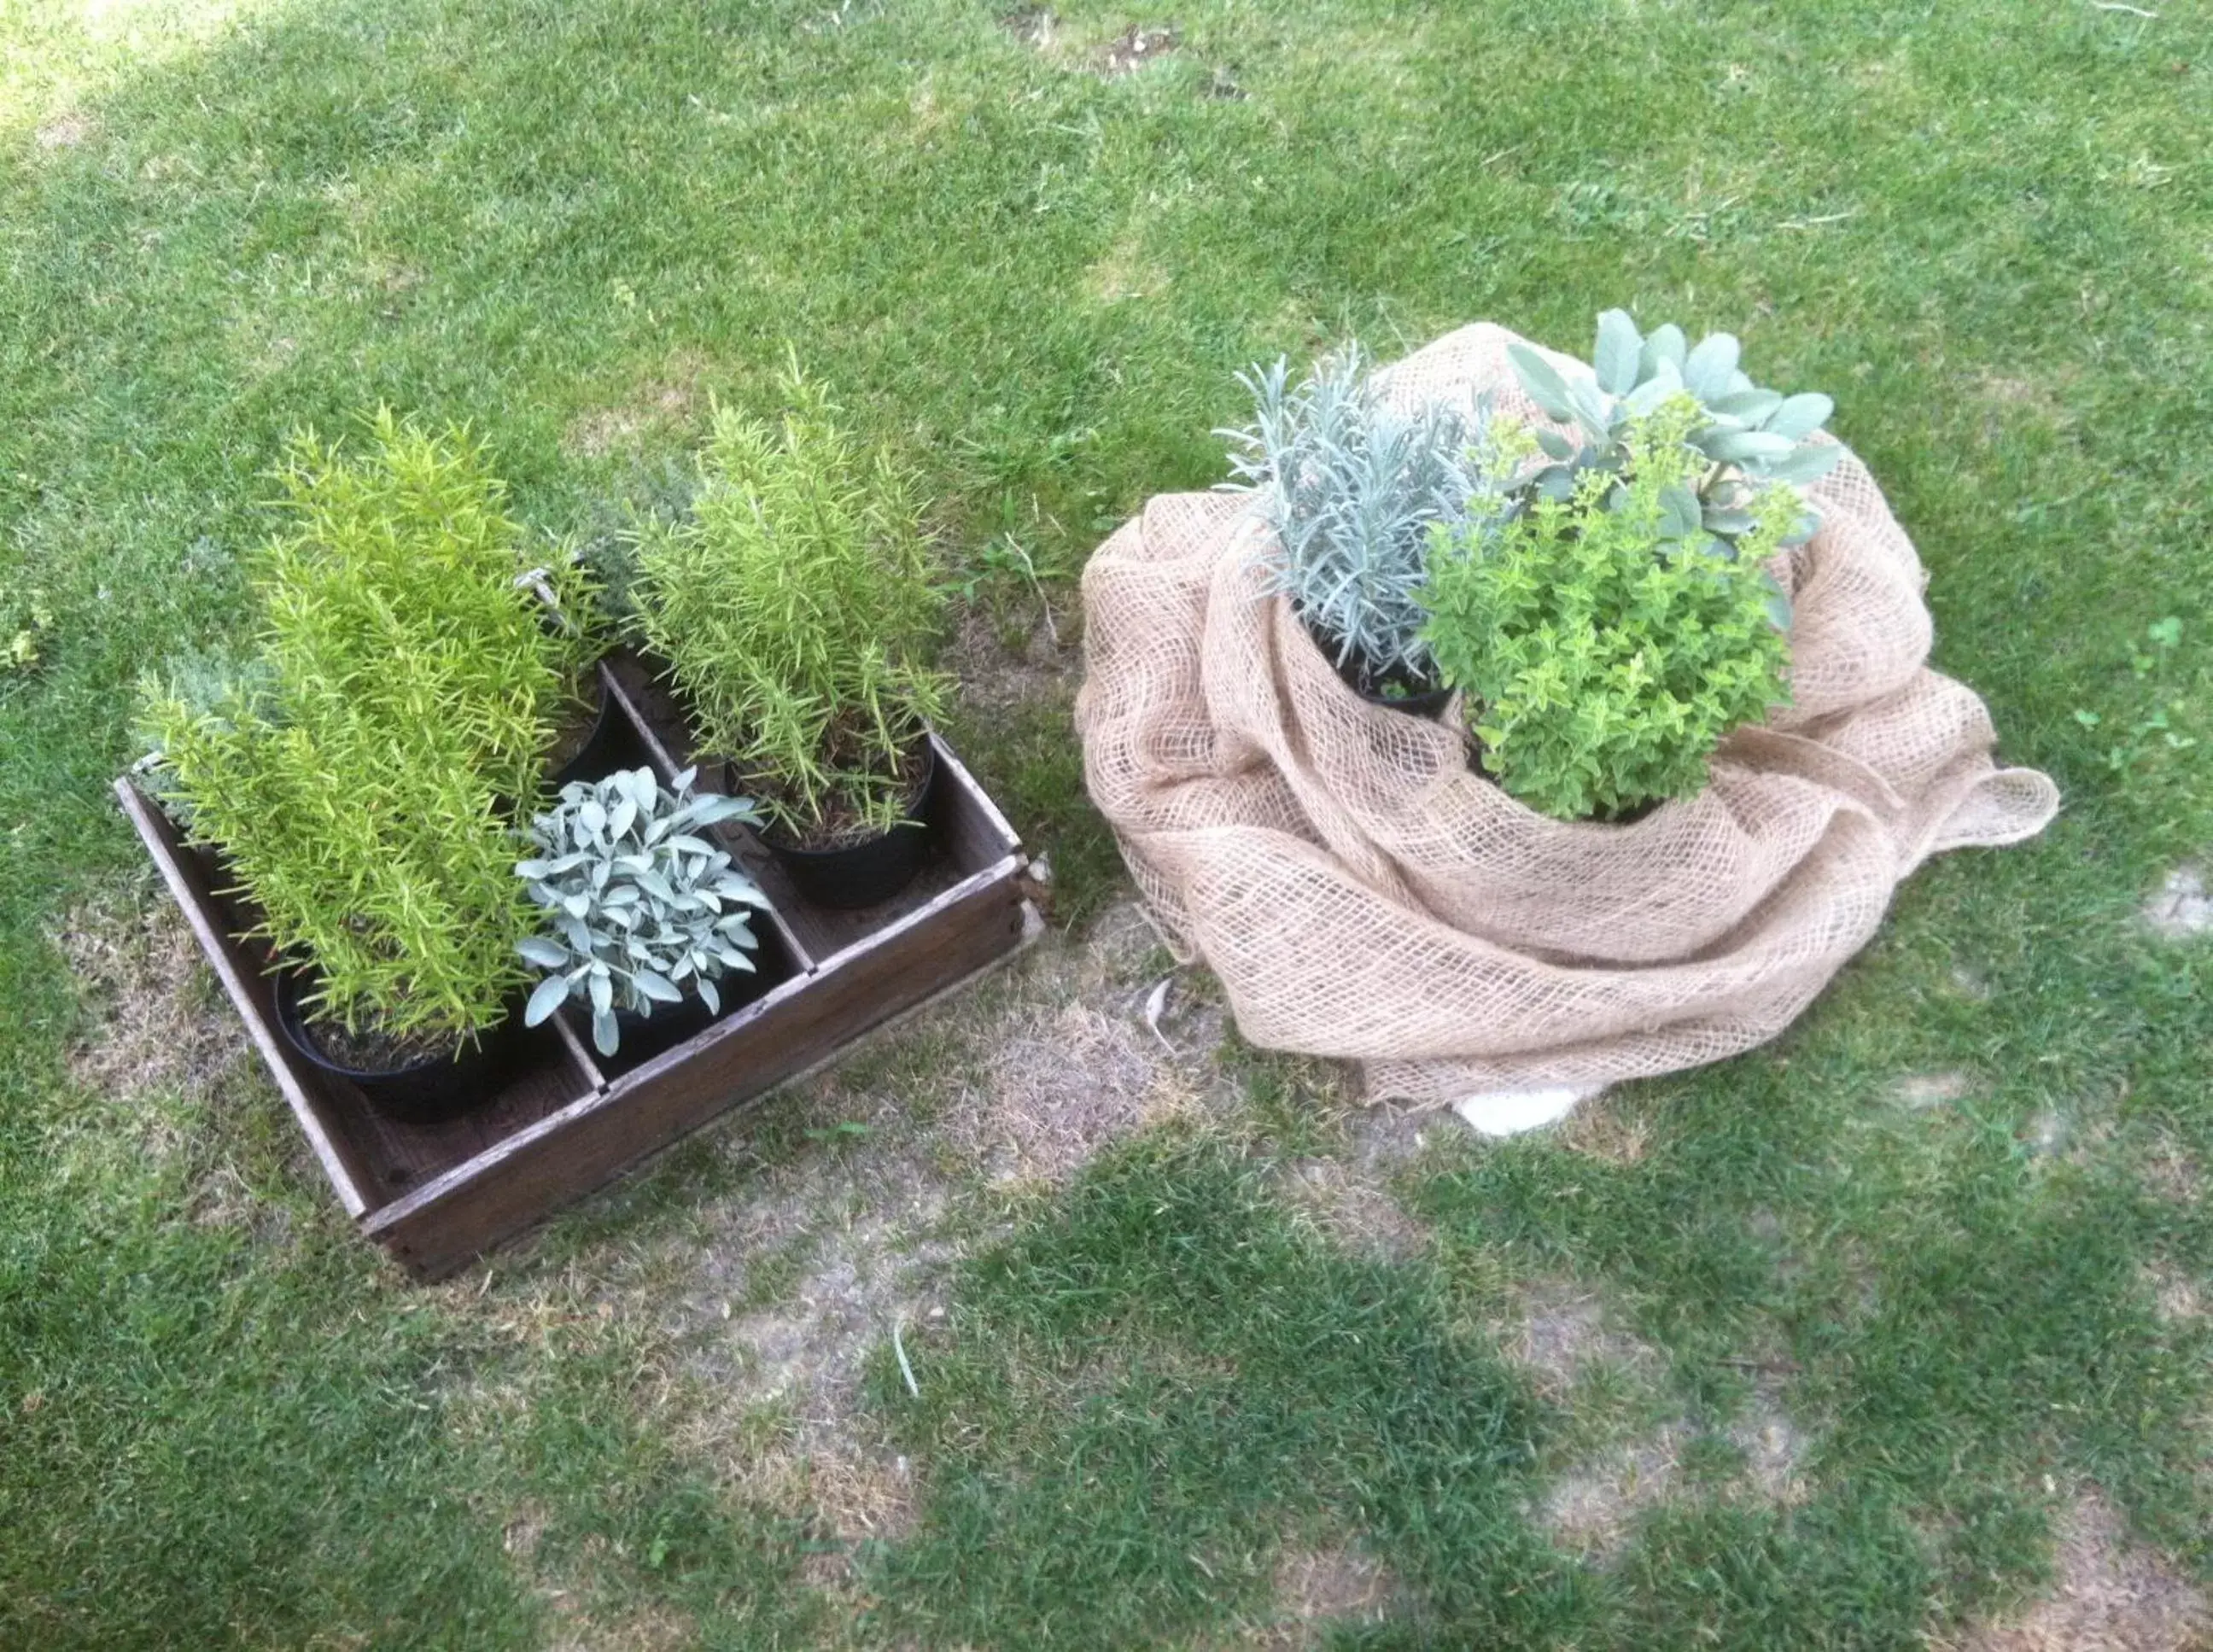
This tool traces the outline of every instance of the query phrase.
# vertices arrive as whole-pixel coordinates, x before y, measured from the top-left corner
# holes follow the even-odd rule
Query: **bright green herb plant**
[[[1689,440],[1703,416],[1694,399],[1678,395],[1630,422],[1623,432],[1621,467],[1587,468],[1564,498],[1533,490],[1513,510],[1436,530],[1422,600],[1430,615],[1424,635],[1445,681],[1465,692],[1484,769],[1513,796],[1562,820],[1619,816],[1651,801],[1692,795],[1706,784],[1709,759],[1726,732],[1787,701],[1787,642],[1770,608],[1775,588],[1765,567],[1801,522],[1804,505],[1793,487],[1776,483],[1750,490],[1740,503],[1745,521],[1728,540],[1705,531],[1692,490],[1713,461]]]
[[[911,801],[912,754],[944,704],[943,680],[926,663],[943,602],[938,568],[921,531],[911,481],[881,448],[867,453],[840,428],[824,389],[800,375],[795,362],[781,380],[788,407],[774,425],[717,409],[689,519],[641,529],[632,588],[639,631],[689,704],[703,747],[734,761],[773,825],[801,842],[820,845],[888,829],[903,820]]]
[[[533,556],[481,448],[463,430],[427,435],[381,409],[357,456],[302,435],[290,445],[279,474],[290,527],[260,551],[253,581],[262,614],[254,659],[223,680],[187,671],[143,684],[142,726],[153,747],[149,781],[197,841],[220,850],[237,885],[262,911],[257,934],[318,977],[308,1005],[317,1017],[426,1041],[459,1040],[496,1025],[522,976],[515,947],[536,924],[514,872],[514,811],[537,794],[542,758],[591,646],[581,625],[554,622],[538,593],[542,586],[570,616],[589,611],[583,579],[561,558]]]

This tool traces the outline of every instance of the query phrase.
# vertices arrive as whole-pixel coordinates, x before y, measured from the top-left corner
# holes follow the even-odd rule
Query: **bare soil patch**
[[[2213,930],[2213,898],[2209,898],[2202,868],[2186,864],[2172,871],[2155,894],[2144,905],[2142,914],[2146,924],[2161,938],[2179,942],[2191,939]]]
[[[1097,71],[1109,78],[1131,73],[1176,51],[1180,44],[1180,32],[1171,27],[1149,27],[1134,25],[1102,47],[1095,61]]]
[[[942,663],[957,677],[960,704],[972,712],[997,713],[1018,707],[1071,701],[1080,675],[1080,651],[1071,640],[1058,635],[1041,609],[1019,631],[999,622],[982,607],[971,607],[962,614]]]
[[[250,1055],[249,1039],[205,965],[196,939],[174,905],[162,897],[137,902],[110,901],[81,906],[69,913],[51,935],[77,983],[89,1026],[67,1052],[71,1076],[88,1089],[131,1095],[157,1090],[203,1092],[223,1083]]]
[[[2047,1596],[2010,1620],[1981,1627],[1961,1643],[1963,1652],[2179,1652],[2204,1646],[2213,1625],[2205,1595],[2186,1582],[2165,1559],[2128,1541],[2119,1516],[2096,1491],[2080,1497],[2064,1521],[2058,1549],[2056,1586]]]

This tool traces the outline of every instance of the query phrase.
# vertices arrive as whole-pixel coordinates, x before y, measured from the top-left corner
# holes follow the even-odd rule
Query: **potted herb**
[[[572,999],[588,1008],[594,1043],[604,1057],[622,1054],[633,1064],[699,1032],[720,1014],[750,1001],[769,984],[756,966],[752,911],[768,907],[766,898],[727,850],[701,834],[722,822],[759,819],[749,800],[692,791],[697,771],[687,770],[665,789],[648,767],[564,786],[556,808],[533,819],[530,834],[537,855],[515,865],[545,927],[517,944],[521,957],[546,973],[527,1003],[525,1022],[538,1026]]]
[[[1361,350],[1352,344],[1290,390],[1284,360],[1239,376],[1254,399],[1254,422],[1245,429],[1216,432],[1231,441],[1232,491],[1250,491],[1271,533],[1261,553],[1270,593],[1281,593],[1347,683],[1371,702],[1426,716],[1442,710],[1448,692],[1436,675],[1419,600],[1432,528],[1457,520],[1487,485],[1473,459],[1485,424],[1484,409],[1468,415],[1442,401],[1406,412],[1392,405],[1374,384]]]
[[[789,405],[774,426],[717,409],[690,517],[641,531],[631,588],[640,632],[689,706],[700,748],[729,759],[736,789],[755,796],[764,819],[760,835],[807,899],[826,905],[863,906],[891,898],[915,875],[927,847],[928,805],[935,765],[930,725],[943,703],[943,680],[925,664],[942,607],[936,567],[920,532],[910,482],[881,449],[867,454],[839,429],[823,389],[801,377],[795,364],[781,381]]]
[[[1808,440],[1831,412],[1828,398],[1761,390],[1738,369],[1736,340],[1716,334],[1689,350],[1680,330],[1664,326],[1645,339],[1623,311],[1601,316],[1593,375],[1563,374],[1524,344],[1509,350],[1521,384],[1545,414],[1572,430],[1495,431],[1491,462],[1519,474],[1492,505],[1435,529],[1420,604],[1428,615],[1422,631],[1443,682],[1461,692],[1479,767],[1515,797],[1557,819],[1623,820],[1704,788],[1711,756],[1725,735],[1787,702],[1789,605],[1771,569],[1777,556],[1812,535],[1816,520],[1796,485],[1823,475],[1842,449]]]
[[[515,950],[535,917],[513,873],[513,809],[533,796],[569,689],[589,661],[582,636],[548,625],[523,576],[522,535],[479,447],[460,430],[427,436],[380,410],[359,458],[304,436],[292,442],[278,475],[292,526],[262,550],[253,577],[262,619],[251,662],[211,682],[183,674],[143,685],[143,715],[152,788],[195,842],[214,850],[261,917],[253,934],[268,943],[276,969],[278,1021],[301,1055],[403,1117],[435,1117],[471,1100],[506,1031],[523,978]],[[583,591],[573,569],[552,567],[538,577],[582,607]]]

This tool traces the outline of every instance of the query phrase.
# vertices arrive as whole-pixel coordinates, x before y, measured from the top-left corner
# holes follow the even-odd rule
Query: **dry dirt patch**
[[[2064,1520],[2057,1553],[2057,1584],[2047,1596],[2009,1621],[1983,1626],[1962,1642],[1962,1652],[2179,1652],[2203,1647],[2213,1625],[2204,1594],[2185,1582],[2164,1559],[2128,1541],[2119,1516],[2094,1490],[2079,1497]]]
[[[164,898],[139,902],[113,901],[82,905],[67,915],[51,936],[76,980],[92,1025],[67,1051],[71,1076],[95,1092],[134,1095],[156,1090],[203,1092],[223,1083],[246,1059],[251,1048],[242,1027],[206,968],[197,942],[179,911]]]
[[[2213,898],[2209,898],[2202,868],[2186,864],[2172,871],[2142,910],[2144,920],[2157,935],[2169,941],[2186,941],[2213,930]]]
[[[598,1292],[617,1322],[636,1320],[670,1349],[680,1445],[743,1494],[813,1518],[825,1540],[845,1545],[898,1536],[913,1518],[913,1478],[862,1399],[867,1371],[896,1335],[922,1385],[928,1384],[927,1336],[942,1320],[951,1271],[959,1259],[1002,1231],[1027,1189],[1062,1183],[1110,1142],[1167,1115],[1201,1108],[1222,1094],[1210,1046],[1193,1039],[1173,1052],[1144,1019],[1155,935],[1132,904],[1103,913],[1080,944],[1049,936],[1009,971],[874,1041],[850,1060],[783,1097],[800,1147],[722,1197],[685,1210],[666,1232],[618,1261],[621,1276]],[[847,1553],[832,1548],[814,1569],[826,1587],[845,1582]]]

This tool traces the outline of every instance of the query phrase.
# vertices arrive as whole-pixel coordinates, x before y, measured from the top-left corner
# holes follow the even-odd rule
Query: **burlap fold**
[[[1706,790],[1625,826],[1562,823],[1535,814],[1472,771],[1454,728],[1366,704],[1345,687],[1283,599],[1264,594],[1253,554],[1265,530],[1246,495],[1161,495],[1104,543],[1084,571],[1087,676],[1076,708],[1091,796],[1113,826],[1142,893],[1180,949],[1216,972],[1243,1034],[1257,1045],[1360,1061],[1371,1094],[1428,1102],[1535,1084],[1585,1085],[1684,1068],[1737,1053],[1779,1033],[1872,934],[1899,880],[1938,850],[2016,842],[2042,830],[2059,801],[2047,777],[1993,765],[1994,728],[1978,697],[1924,665],[1932,637],[1919,561],[1864,466],[1849,455],[1813,491],[1823,526],[1791,558],[1793,704],[1725,742]],[[1503,328],[1479,323],[1435,342],[1383,375],[1388,394],[1408,404],[1491,391],[1499,411],[1543,422],[1515,383]]]

